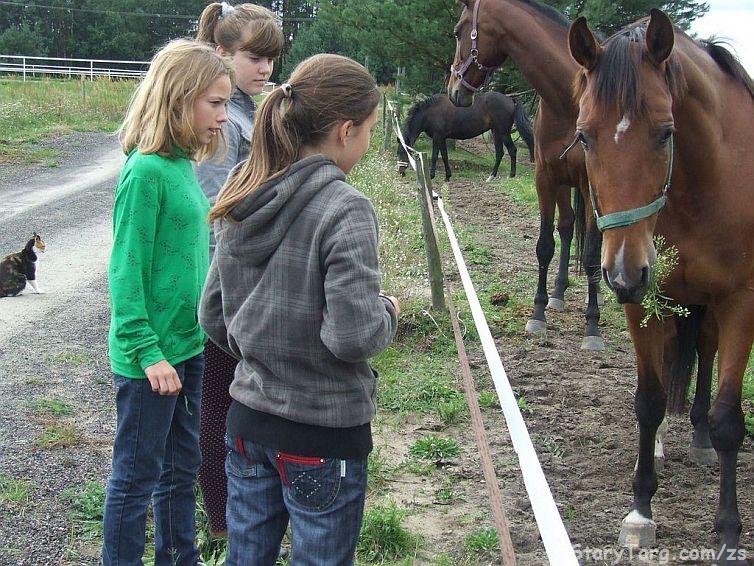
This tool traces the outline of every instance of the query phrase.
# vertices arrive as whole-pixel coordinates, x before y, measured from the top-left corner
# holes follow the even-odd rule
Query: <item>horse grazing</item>
[[[738,452],[745,434],[742,408],[742,381],[754,339],[754,163],[749,154],[754,142],[754,83],[734,56],[714,42],[696,42],[674,27],[667,15],[654,8],[650,15],[600,44],[581,17],[573,24],[569,36],[570,52],[581,67],[573,87],[579,110],[575,136],[584,150],[595,218],[603,234],[601,270],[607,284],[622,304],[635,348],[638,372],[635,407],[639,428],[638,460],[633,483],[633,504],[621,528],[620,542],[641,546],[654,543],[655,528],[650,504],[658,484],[652,453],[654,438],[665,413],[667,393],[662,381],[664,359],[663,336],[667,320],[652,316],[644,327],[641,323],[645,310],[640,303],[651,286],[659,259],[655,236],[660,234],[677,255],[677,264],[661,284],[662,294],[682,305],[703,305],[709,318],[703,328],[714,331],[707,343],[718,347],[718,392],[708,416],[711,441],[718,458],[720,471],[719,498],[714,524],[720,540],[720,564],[746,563],[738,544],[742,526],[737,506],[736,471]]]
[[[533,162],[534,150],[533,132],[530,118],[520,102],[504,94],[496,92],[489,92],[478,96],[472,105],[467,108],[455,107],[446,96],[438,94],[412,105],[402,129],[402,136],[407,146],[412,146],[421,133],[426,133],[432,140],[432,153],[430,171],[430,177],[435,178],[438,153],[441,154],[445,170],[445,180],[449,181],[451,174],[447,151],[446,139],[471,139],[488,131],[492,132],[495,149],[495,161],[489,180],[496,177],[504,152],[504,147],[508,149],[511,164],[510,177],[515,177],[517,149],[511,137],[511,131],[514,124],[529,149],[530,158]],[[399,141],[398,146],[398,172],[403,176],[408,165],[406,150]]]
[[[531,333],[546,333],[546,308],[561,310],[565,308],[565,291],[569,285],[568,270],[575,225],[579,254],[588,282],[588,302],[585,315],[586,321],[581,347],[588,350],[605,350],[605,345],[599,329],[599,256],[601,240],[591,215],[582,205],[589,193],[582,149],[577,147],[560,158],[573,137],[578,109],[571,96],[571,84],[578,67],[568,52],[568,32],[571,22],[554,9],[534,0],[461,0],[465,7],[455,28],[456,51],[448,86],[448,96],[458,106],[469,106],[479,87],[488,83],[492,72],[510,57],[541,98],[534,126],[535,150],[535,180],[540,216],[540,231],[536,247],[538,266],[538,281],[533,311],[525,330]],[[560,239],[559,264],[552,295],[548,297],[547,284],[548,271],[555,252],[554,226],[556,206],[559,212],[557,227]],[[575,186],[577,212],[571,204],[571,194]]]

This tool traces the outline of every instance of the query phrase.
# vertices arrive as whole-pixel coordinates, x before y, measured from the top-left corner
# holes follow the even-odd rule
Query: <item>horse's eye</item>
[[[582,147],[586,152],[589,148],[589,143],[587,137],[582,130],[577,130],[576,134],[576,138],[579,143],[580,143]]]
[[[660,140],[661,145],[664,145],[668,143],[673,135],[674,131],[673,127],[668,127],[661,133]]]

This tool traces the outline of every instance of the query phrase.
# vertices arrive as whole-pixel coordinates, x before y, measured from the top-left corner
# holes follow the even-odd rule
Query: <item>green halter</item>
[[[589,180],[589,191],[597,227],[602,231],[627,226],[635,223],[648,217],[662,209],[665,204],[667,199],[666,195],[671,183],[671,179],[673,167],[674,145],[674,139],[671,133],[668,146],[669,150],[668,168],[665,181],[663,187],[661,196],[651,203],[645,206],[625,211],[621,211],[601,216],[599,213],[595,193]]]

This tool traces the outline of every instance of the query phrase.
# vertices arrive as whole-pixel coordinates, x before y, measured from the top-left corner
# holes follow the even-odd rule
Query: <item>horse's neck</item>
[[[568,46],[568,27],[559,24],[529,5],[518,0],[500,0],[498,9],[492,14],[487,29],[496,31],[490,31],[515,65],[539,95],[543,101],[557,113],[572,112],[576,116],[576,108],[571,96],[571,84],[578,67],[570,54]],[[479,45],[480,57],[483,57],[483,46]]]

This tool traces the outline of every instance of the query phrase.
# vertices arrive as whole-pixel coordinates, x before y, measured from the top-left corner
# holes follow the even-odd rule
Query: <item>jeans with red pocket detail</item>
[[[227,566],[242,566],[250,564],[261,566],[273,566],[278,556],[279,547],[289,522],[291,526],[291,566],[352,566],[363,515],[367,483],[367,458],[346,460],[295,455],[269,448],[235,437],[226,440],[229,453],[226,462],[226,471],[228,478],[228,495],[227,518],[228,529]]]

